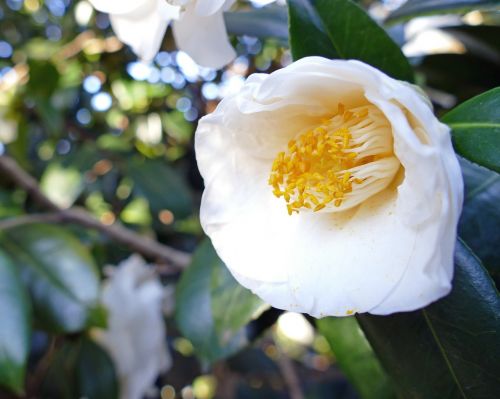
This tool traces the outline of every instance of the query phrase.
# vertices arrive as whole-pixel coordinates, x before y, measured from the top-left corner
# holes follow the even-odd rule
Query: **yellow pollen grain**
[[[273,193],[276,197],[284,199],[287,205],[288,214],[299,213],[300,210],[307,209],[317,212],[329,206],[341,207],[346,194],[352,192],[353,184],[360,184],[364,180],[355,177],[348,170],[362,162],[359,158],[348,127],[344,125],[338,126],[338,122],[334,123],[331,121],[339,115],[345,123],[353,118],[365,118],[369,112],[365,109],[354,113],[347,110],[343,104],[338,103],[338,114],[329,120],[325,120],[318,126],[304,132],[288,142],[287,150],[278,153],[272,164],[269,183],[273,188]],[[331,126],[336,124],[336,128]]]

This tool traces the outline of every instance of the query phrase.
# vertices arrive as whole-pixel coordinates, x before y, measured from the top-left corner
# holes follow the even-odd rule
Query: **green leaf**
[[[453,143],[456,151],[463,156],[473,162],[491,169],[500,173],[500,87],[498,87],[471,99],[458,106],[444,116],[441,120],[450,126],[452,130]]]
[[[55,65],[49,61],[30,59],[28,63],[29,67],[29,80],[27,83],[27,89],[30,95],[40,98],[48,98],[55,92],[58,86],[60,78],[60,75]]]
[[[356,59],[369,64],[400,80],[413,81],[413,71],[408,61],[397,45],[383,29],[359,6],[350,0],[289,0],[290,16],[290,37],[292,52],[295,59],[308,55],[320,55],[332,58]],[[333,51],[335,55],[330,55],[327,51]]]
[[[192,342],[200,359],[206,362],[211,362],[233,354],[248,344],[244,326],[264,310],[265,306],[262,301],[248,290],[239,285],[218,257],[210,242],[206,240],[197,248],[191,265],[183,274],[177,287],[176,298],[176,318],[177,324],[183,335]]]
[[[345,374],[350,382],[355,388],[363,399],[373,399],[394,398],[395,396],[390,385],[388,378],[354,317],[337,318],[329,317],[318,320],[316,324],[320,333],[326,338],[330,346],[341,369]]]
[[[227,31],[232,34],[241,36],[246,35],[263,38],[272,37],[280,39],[284,41],[288,41],[288,16],[285,8],[280,6],[270,6],[250,11],[228,12],[224,13],[224,17]]]
[[[0,313],[1,317],[0,338],[0,385],[9,389],[19,395],[23,394],[25,373],[30,346],[31,324],[31,311],[28,296],[22,284],[17,271],[11,261],[4,252],[0,250]]]
[[[78,397],[85,397],[93,399],[117,399],[119,390],[117,378],[112,360],[104,349],[89,339],[83,339],[79,347],[79,354],[76,364],[76,378],[78,389]]]
[[[309,56],[322,56],[328,58],[340,58],[337,53],[316,10],[309,0],[288,0],[289,24],[289,36],[291,52],[294,60]]]
[[[42,391],[45,397],[65,399],[83,398],[96,399],[117,399],[119,395],[118,381],[113,362],[105,350],[88,338],[84,337],[75,341],[66,342],[55,355],[42,385]]]
[[[459,224],[459,234],[483,262],[490,272],[500,274],[500,234],[498,234],[498,226],[500,226],[500,208],[498,205],[500,201],[500,175],[485,168],[476,165],[464,159],[460,159],[461,166],[465,184],[465,194],[464,205]]]
[[[459,103],[492,88],[500,85],[500,74],[498,74],[498,64],[489,61],[468,52],[464,54],[434,54],[426,56],[418,67],[418,70],[421,75],[425,76],[426,86],[451,94],[456,98]]]
[[[440,29],[458,39],[465,47],[468,52],[497,64],[500,62],[500,41],[497,39],[500,35],[500,26],[480,25],[459,25],[455,26],[440,27]]]
[[[193,204],[192,198],[188,187],[177,171],[170,168],[165,162],[153,160],[142,160],[135,158],[128,165],[127,170],[134,183],[134,191],[141,196],[146,197],[149,202],[154,218],[158,218],[158,213],[163,210],[170,210],[178,220],[190,215],[192,210]]]
[[[426,15],[443,14],[457,13],[460,14],[476,9],[489,8],[494,6],[498,6],[498,0],[409,0],[391,14],[390,14],[386,21],[392,23],[400,22],[411,19],[415,17]]]
[[[425,308],[417,311],[386,316],[359,315],[358,319],[380,360],[395,384],[401,397],[412,399],[473,398],[500,398],[500,344],[500,297],[489,276],[473,253],[462,242],[458,242],[455,254],[455,274],[452,291],[448,296]]]
[[[47,225],[31,225],[14,228],[0,233],[0,245],[11,257],[16,267],[20,270],[22,279],[29,289],[36,317],[43,327],[55,332],[77,332],[88,326],[90,320],[94,320],[98,297],[99,279],[96,266],[87,249],[64,228]]]
[[[382,28],[359,6],[350,0],[315,0],[315,6],[324,23],[330,38],[340,56],[345,59],[357,59],[367,63],[383,71],[393,77],[400,80],[413,81],[413,70],[408,61],[398,46]]]

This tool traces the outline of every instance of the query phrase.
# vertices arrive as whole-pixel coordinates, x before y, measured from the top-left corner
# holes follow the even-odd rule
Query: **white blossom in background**
[[[110,354],[114,362],[120,382],[120,399],[141,399],[144,395],[153,385],[159,374],[164,373],[171,367],[171,358],[166,343],[166,332],[162,311],[164,295],[163,287],[150,268],[139,255],[133,255],[118,265],[104,284],[102,295],[102,301],[108,310],[108,329],[96,331],[95,338]]]
[[[90,0],[93,6],[98,10],[110,14],[110,18],[113,29],[120,40],[129,45],[140,58],[145,61],[151,61],[159,50],[167,27],[172,21],[174,38],[179,49],[185,52],[199,64],[203,66],[218,69],[232,61],[236,55],[227,35],[223,15],[233,4],[236,0]]]
[[[444,53],[447,54],[460,54],[465,53],[466,49],[462,42],[453,35],[441,29],[450,26],[461,25],[461,17],[456,15],[441,15],[439,16],[434,16],[415,18],[405,24],[404,30],[406,42],[402,48],[404,54],[408,57],[413,57]]]
[[[218,254],[238,281],[274,307],[319,317],[351,315],[359,311],[382,315],[421,308],[449,293],[451,286],[456,228],[462,205],[463,184],[459,165],[451,144],[449,128],[437,120],[426,96],[414,86],[391,78],[375,68],[358,61],[329,60],[321,57],[307,57],[271,74],[254,74],[249,77],[240,91],[223,99],[214,112],[200,120],[195,140],[197,162],[205,183],[200,213],[202,227],[211,239]]]

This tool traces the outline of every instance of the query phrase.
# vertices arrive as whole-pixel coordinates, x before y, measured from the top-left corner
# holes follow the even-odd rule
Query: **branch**
[[[110,226],[102,223],[86,210],[78,208],[62,209],[52,202],[40,189],[36,180],[24,171],[13,159],[3,155],[0,159],[0,174],[6,175],[18,186],[28,192],[33,199],[41,206],[53,212],[41,214],[33,214],[0,221],[0,230],[7,229],[22,225],[37,223],[66,223],[77,224],[84,227],[96,230],[106,235],[111,239],[126,246],[131,250],[140,253],[146,257],[160,260],[177,269],[185,268],[190,262],[190,255],[160,243],[148,237],[140,235],[116,222]]]
[[[15,160],[9,157],[2,155],[0,158],[0,174],[3,174],[8,177],[14,184],[23,189],[42,207],[52,211],[57,211],[61,209],[49,199],[40,189],[37,181],[20,167]]]
[[[279,353],[276,362],[281,373],[286,386],[288,387],[289,394],[291,399],[304,399],[305,397],[301,387],[300,380],[295,369],[293,362],[279,347],[279,345],[276,345],[278,349]]]

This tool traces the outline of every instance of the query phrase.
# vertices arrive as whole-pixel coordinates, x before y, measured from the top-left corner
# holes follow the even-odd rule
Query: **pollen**
[[[285,150],[279,152],[272,163],[269,181],[273,194],[278,198],[283,198],[289,215],[297,214],[301,211],[323,212],[341,210],[359,203],[364,197],[373,195],[375,187],[383,188],[394,176],[399,167],[399,161],[394,157],[391,128],[389,123],[377,108],[371,105],[349,109],[343,104],[339,104],[337,113],[329,119],[324,119],[319,125],[303,130],[288,142]]]

